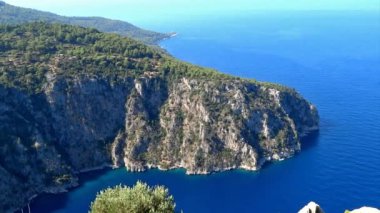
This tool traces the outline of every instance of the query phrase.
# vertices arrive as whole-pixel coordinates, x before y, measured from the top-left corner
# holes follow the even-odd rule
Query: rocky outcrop
[[[235,81],[215,82],[183,78],[168,88],[155,78],[135,80],[135,87],[126,105],[125,125],[114,142],[113,147],[124,147],[124,149],[114,149],[114,166],[124,166],[133,171],[139,171],[152,167],[157,167],[161,169],[185,168],[189,174],[205,174],[215,171],[221,171],[234,168],[241,168],[251,170],[256,170],[266,161],[283,159],[291,156],[300,149],[299,137],[318,125],[318,115],[311,105],[299,97],[290,95],[284,92],[242,81]],[[271,91],[277,91],[278,96],[273,96]]]
[[[28,198],[43,191],[58,192],[78,183],[75,173],[92,168],[111,164],[116,167],[123,166],[132,171],[141,171],[147,168],[156,167],[162,169],[185,168],[189,174],[202,174],[236,168],[256,170],[266,161],[277,160],[289,157],[300,150],[300,137],[309,131],[318,127],[318,117],[316,109],[292,90],[281,91],[268,86],[241,80],[233,80],[213,81],[183,78],[169,84],[160,77],[152,76],[137,79],[127,78],[115,84],[104,79],[94,76],[79,77],[75,79],[68,79],[49,73],[48,80],[40,94],[28,94],[17,89],[0,87],[0,111],[1,151],[0,172],[2,196],[2,209],[19,206],[26,203]]]
[[[106,166],[125,167],[131,171],[141,171],[153,167],[161,169],[184,168],[188,174],[203,174],[237,168],[257,170],[267,161],[279,160],[290,157],[300,150],[300,138],[318,127],[319,120],[316,108],[300,96],[296,91],[278,85],[237,78],[181,62],[138,42],[115,35],[101,33],[95,30],[57,24],[36,23],[17,26],[1,26],[0,79],[0,188],[0,212],[26,205],[29,198],[42,192],[60,192],[78,184],[76,173]]]

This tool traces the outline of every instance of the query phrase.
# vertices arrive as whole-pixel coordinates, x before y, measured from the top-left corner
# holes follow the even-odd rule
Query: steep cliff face
[[[271,84],[225,76],[214,71],[188,65],[157,53],[145,46],[130,40],[80,28],[56,25],[31,24],[24,27],[5,30],[16,33],[5,34],[3,45],[10,51],[2,53],[0,84],[0,188],[0,209],[5,211],[25,205],[30,197],[41,192],[59,192],[76,185],[78,172],[107,165],[123,166],[132,171],[141,171],[155,166],[161,169],[185,168],[189,174],[202,174],[236,168],[258,170],[265,161],[277,160],[289,157],[300,150],[300,137],[317,128],[319,120],[316,108],[291,89]],[[17,46],[12,46],[20,35],[35,36],[27,40],[57,40],[53,34],[64,27],[63,32],[78,32],[79,38],[85,32],[89,43],[63,43],[54,43],[48,53],[29,57],[26,49],[20,54]],[[40,39],[46,31],[46,38]],[[58,28],[50,33],[50,28]],[[119,42],[119,46],[111,46]]]
[[[267,160],[286,158],[292,155],[300,149],[300,137],[310,130],[318,127],[318,116],[315,108],[293,92],[287,91],[283,92],[276,89],[240,80],[233,80],[213,81],[183,78],[170,85],[163,85],[158,78],[145,78],[136,80],[134,89],[126,104],[125,126],[119,133],[112,145],[113,164],[117,166],[125,166],[129,169],[140,171],[150,167],[158,167],[162,169],[166,169],[182,167],[186,169],[189,174],[202,174],[234,168],[242,168],[250,170],[257,170]]]
[[[42,94],[30,95],[13,88],[0,87],[0,107],[1,153],[0,172],[2,195],[3,207],[14,206],[15,196],[23,198],[25,203],[29,197],[42,191],[60,191],[77,183],[76,172],[106,165],[123,166],[132,171],[140,171],[154,166],[162,169],[185,168],[189,174],[203,174],[235,168],[254,170],[259,169],[264,162],[289,157],[300,150],[300,136],[318,126],[318,117],[316,109],[295,93],[275,89],[241,80],[225,80],[217,82],[184,78],[169,84],[160,77],[147,77],[136,79],[127,79],[117,84],[113,84],[104,79],[93,77],[68,79],[50,76]]]
[[[1,155],[0,160],[0,188],[1,192],[0,199],[0,210],[4,211],[25,205],[27,201],[27,199],[43,191],[52,192],[58,192],[63,191],[68,187],[76,185],[77,179],[73,174],[70,162],[67,161],[67,154],[61,150],[61,147],[56,145],[59,139],[56,135],[52,126],[51,113],[48,108],[48,105],[43,96],[37,95],[31,96],[12,88],[7,89],[0,85],[0,151]]]

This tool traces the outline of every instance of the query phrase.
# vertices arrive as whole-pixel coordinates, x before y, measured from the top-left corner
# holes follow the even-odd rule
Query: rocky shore
[[[0,61],[4,76],[0,80],[0,191],[0,211],[6,212],[27,205],[30,197],[43,192],[57,193],[77,185],[79,172],[106,166],[123,167],[130,171],[143,171],[150,168],[168,169],[183,168],[190,174],[205,174],[233,169],[259,170],[264,162],[282,160],[292,156],[301,149],[300,138],[318,129],[319,119],[317,109],[293,89],[274,84],[228,76],[215,71],[183,63],[141,43],[114,35],[105,34],[94,30],[64,25],[37,23],[12,27],[5,27],[1,36],[7,49]],[[18,44],[35,40],[40,42],[51,41],[50,47],[39,46],[41,53],[34,52],[36,43],[31,42],[26,50]],[[87,40],[81,38],[86,34]],[[55,35],[58,30],[61,34]]]

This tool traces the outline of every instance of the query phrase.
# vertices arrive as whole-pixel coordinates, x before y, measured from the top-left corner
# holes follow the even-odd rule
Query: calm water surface
[[[306,98],[318,107],[321,119],[321,131],[303,140],[303,151],[293,158],[265,166],[260,172],[231,171],[207,176],[186,176],[183,170],[164,172],[153,170],[143,173],[129,173],[123,169],[95,172],[81,175],[82,185],[66,194],[41,196],[32,203],[32,212],[86,212],[97,191],[118,184],[134,184],[138,179],[153,185],[158,184],[166,185],[174,196],[178,207],[188,213],[217,212],[295,212],[311,200],[318,202],[329,213],[340,212],[365,205],[380,207],[380,14],[373,12],[288,12],[269,14],[263,12],[247,13],[236,16],[224,15],[192,18],[180,17],[171,23],[156,25],[152,23],[147,27],[161,31],[175,31],[179,33],[177,37],[164,41],[161,45],[177,58],[200,65],[215,68],[229,74],[266,81],[276,82],[295,88]]]

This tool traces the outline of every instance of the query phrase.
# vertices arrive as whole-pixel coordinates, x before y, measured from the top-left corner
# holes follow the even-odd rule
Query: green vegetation
[[[150,44],[154,44],[163,39],[167,38],[171,36],[170,34],[159,33],[141,29],[127,22],[117,20],[113,20],[99,17],[72,17],[60,16],[52,13],[46,12],[30,9],[13,6],[0,1],[0,24],[24,24],[22,23],[41,21],[52,23],[58,23],[67,24],[85,27],[95,28],[103,32],[115,33],[124,36],[139,40],[146,43]]]
[[[102,33],[94,29],[58,24],[50,24],[41,22],[18,25],[0,25],[0,84],[10,87],[15,87],[33,93],[39,93],[47,79],[47,74],[63,76],[73,79],[83,76],[95,76],[105,78],[114,82],[131,78],[137,78],[145,76],[155,76],[160,77],[170,82],[186,77],[197,78],[204,78],[215,81],[234,78],[211,69],[206,69],[176,60],[151,47],[137,41],[114,34]]]
[[[113,188],[109,188],[100,192],[97,196],[94,202],[91,203],[91,208],[90,213],[174,213],[175,205],[173,196],[169,195],[168,189],[161,186],[157,186],[153,188],[149,187],[146,183],[137,182],[136,186],[130,187],[120,185]]]
[[[268,113],[268,126],[271,130],[271,137],[278,135],[278,139],[298,142],[298,138],[290,138],[291,118],[298,127],[313,126],[318,123],[318,116],[300,96],[293,97],[290,93],[281,94],[282,106],[276,106],[268,87],[275,89],[275,85],[237,78],[179,61],[141,42],[115,34],[102,33],[98,30],[56,23],[34,22],[18,25],[0,25],[0,84],[1,98],[0,147],[0,180],[3,194],[0,198],[0,210],[14,209],[26,204],[30,196],[52,189],[64,189],[77,184],[76,172],[110,163],[110,156],[115,156],[117,163],[126,166],[130,170],[141,170],[147,167],[173,168],[181,165],[191,173],[210,172],[241,166],[247,169],[247,161],[255,162],[267,149],[270,155],[281,151],[258,143],[262,125],[259,121]],[[140,183],[133,188],[119,186],[101,192],[92,206],[92,212],[126,212],[173,212],[174,206],[172,198],[163,188],[150,188]],[[248,148],[240,143],[246,143],[258,152],[258,157],[247,154]],[[240,150],[229,149],[231,143]],[[287,130],[280,134],[279,129]],[[269,85],[265,87],[258,84]]]

